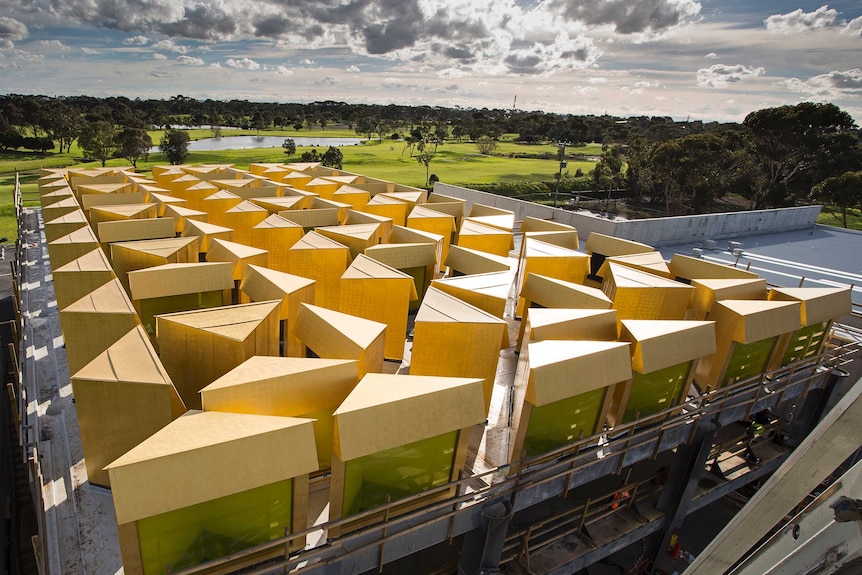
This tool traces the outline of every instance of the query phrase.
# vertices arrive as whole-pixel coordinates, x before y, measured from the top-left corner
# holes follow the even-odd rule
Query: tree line
[[[337,127],[350,129],[368,138],[391,138],[404,142],[402,154],[408,154],[426,167],[426,178],[437,147],[447,141],[474,141],[480,154],[495,155],[502,134],[514,134],[517,142],[559,144],[561,168],[550,185],[564,193],[569,189],[626,189],[631,202],[671,215],[702,212],[712,209],[718,201],[731,195],[744,197],[754,209],[786,206],[813,201],[826,201],[844,210],[862,205],[862,190],[853,185],[862,170],[862,153],[859,130],[851,116],[834,105],[809,102],[754,111],[741,123],[676,121],[668,117],[626,117],[558,114],[534,111],[361,104],[330,101],[300,103],[200,100],[179,95],[166,100],[79,96],[57,97],[11,94],[0,96],[0,149],[26,149],[44,153],[56,148],[68,153],[76,139],[87,156],[104,162],[111,157],[123,157],[133,165],[154,146],[146,130],[168,129],[159,145],[174,164],[186,160],[188,134],[175,128],[209,126],[217,136],[223,126],[256,130],[291,127],[297,130]],[[592,173],[571,175],[561,169],[566,160],[578,156],[578,147],[596,141],[604,146]],[[327,163],[340,164],[341,158],[327,157]]]

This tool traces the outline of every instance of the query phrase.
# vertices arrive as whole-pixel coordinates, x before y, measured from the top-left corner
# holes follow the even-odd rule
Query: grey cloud
[[[291,27],[291,21],[279,14],[264,17],[259,19],[254,22],[254,32],[256,36],[263,37],[277,37],[289,31]]]
[[[701,5],[693,0],[599,0],[595,2],[588,2],[584,0],[551,0],[550,5],[559,10],[565,18],[593,26],[610,25],[618,33],[626,35],[644,33],[659,33],[679,25],[700,13]]]
[[[13,49],[15,41],[20,41],[27,37],[29,33],[27,26],[23,23],[13,18],[5,17],[0,17],[0,49]]]
[[[795,78],[784,80],[780,84],[794,92],[801,93],[811,97],[816,97],[822,99],[839,99],[843,97],[857,97],[862,96],[862,69],[856,68],[845,71],[834,71],[813,77],[805,81]]]
[[[198,4],[193,7],[186,7],[182,19],[172,22],[161,23],[160,30],[163,34],[203,40],[215,40],[234,34],[237,30],[235,17],[226,13],[220,8],[211,4]]]

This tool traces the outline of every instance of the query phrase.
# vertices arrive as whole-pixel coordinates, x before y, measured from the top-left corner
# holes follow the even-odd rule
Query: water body
[[[266,148],[280,148],[286,138],[282,136],[227,136],[220,138],[208,138],[190,141],[188,147],[189,151],[217,151],[241,149]],[[331,146],[341,147],[361,144],[364,139],[358,138],[296,137],[292,137],[297,146],[314,146],[325,149]],[[151,149],[152,154],[158,152],[158,145]]]

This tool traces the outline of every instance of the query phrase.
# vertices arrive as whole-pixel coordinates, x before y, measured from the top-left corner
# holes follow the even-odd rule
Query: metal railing
[[[656,457],[660,452],[693,440],[698,424],[718,416],[729,409],[749,417],[757,410],[776,405],[791,396],[804,395],[811,387],[822,385],[830,367],[835,367],[842,359],[858,350],[856,342],[832,342],[825,353],[790,365],[784,368],[714,390],[708,390],[687,402],[590,437],[585,437],[551,452],[467,476],[451,483],[344,518],[328,522],[240,552],[179,571],[177,575],[189,575],[238,572],[260,575],[282,569],[297,574],[348,559],[354,555],[376,549],[378,568],[386,562],[386,546],[393,540],[444,521],[448,523],[448,542],[456,536],[456,521],[465,514],[473,514],[485,503],[503,498],[516,502],[520,494],[554,482],[562,484],[552,494],[565,493],[576,476],[591,467],[617,458],[615,469],[617,474],[636,461]],[[290,554],[286,550],[304,543],[308,535],[376,518],[377,522],[349,534],[328,540],[319,546]],[[580,520],[577,533],[582,535],[584,526],[605,516],[607,497],[600,497],[588,502],[580,508]],[[612,496],[625,488],[634,493],[624,508],[628,509],[638,498],[643,485],[627,484],[607,495]],[[414,511],[398,515],[398,509],[424,501],[435,501]],[[684,438],[679,441],[670,437],[684,429]],[[457,494],[442,500],[434,500],[451,491]],[[597,457],[597,447],[605,453]],[[537,534],[534,528],[528,539]],[[609,513],[618,512],[619,506]],[[647,453],[639,457],[636,452]]]

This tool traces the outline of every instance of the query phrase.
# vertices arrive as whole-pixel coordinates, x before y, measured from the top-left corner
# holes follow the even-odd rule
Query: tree
[[[150,149],[154,146],[151,137],[145,130],[138,128],[126,128],[116,136],[116,141],[117,151],[119,155],[130,162],[133,167],[137,167],[136,163],[138,159],[148,157]]]
[[[174,129],[167,129],[160,140],[159,148],[163,152],[170,163],[175,165],[183,163],[188,156],[188,145],[190,139],[188,133],[182,130]]]
[[[856,127],[853,118],[833,104],[823,104],[804,102],[793,106],[784,106],[759,110],[746,116],[743,123],[750,131],[754,146],[764,177],[754,195],[754,207],[758,209],[768,205],[779,206],[792,203],[795,197],[804,197],[813,185],[829,175],[838,175],[852,168],[846,165],[838,172],[829,174],[825,168],[833,153],[852,156],[852,152],[843,149],[857,147],[859,142],[848,133]]]
[[[498,145],[494,139],[487,135],[483,135],[478,138],[476,142],[476,146],[481,155],[490,155],[497,149]]]
[[[60,153],[64,151],[70,152],[71,146],[75,139],[79,136],[82,125],[80,112],[77,108],[68,105],[62,102],[55,102],[46,108],[43,117],[43,125],[46,131],[52,138],[58,141]]]
[[[321,156],[318,151],[314,147],[310,151],[306,151],[301,154],[300,158],[302,162],[321,162]]]
[[[103,168],[108,160],[112,155],[116,146],[115,141],[115,130],[113,124],[104,120],[89,123],[84,126],[79,137],[79,143],[84,153],[87,157],[99,160]]]
[[[334,146],[330,146],[327,151],[323,154],[321,162],[323,166],[331,167],[337,169],[342,169],[343,154],[339,148]]]
[[[290,138],[286,138],[282,144],[283,149],[284,147],[285,153],[289,156],[293,156],[296,152],[297,147],[296,146],[294,139]]]
[[[811,195],[813,199],[821,200],[837,207],[840,211],[843,227],[848,228],[847,215],[849,208],[856,206],[862,208],[862,172],[847,172],[841,175],[827,178],[813,188]]]
[[[418,155],[417,156],[417,161],[425,166],[426,174],[425,186],[428,185],[430,163],[436,155],[436,146],[430,146],[426,141],[422,141],[417,144]]]

